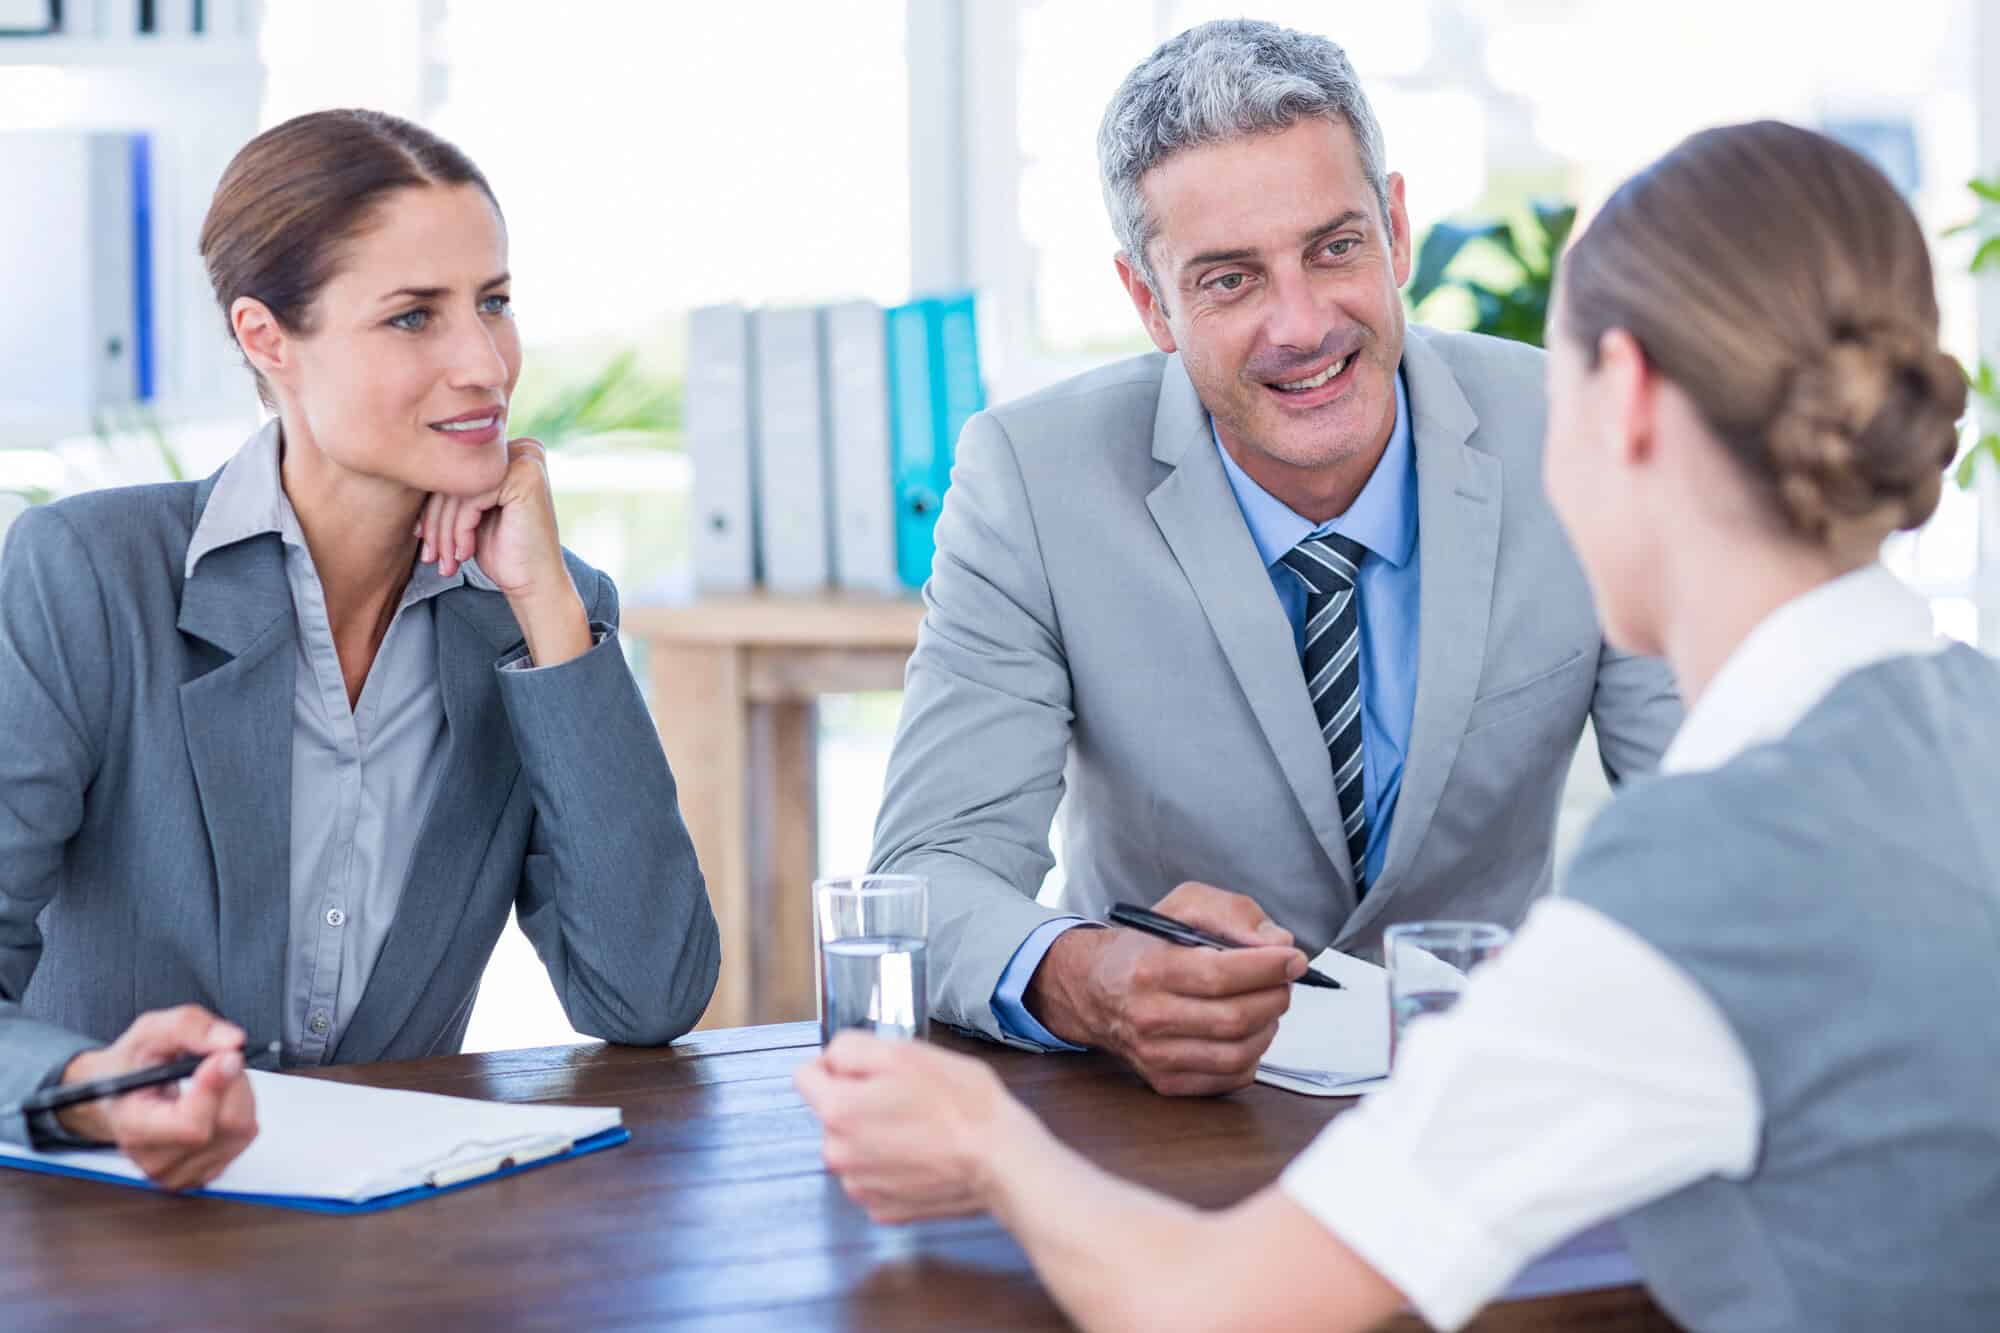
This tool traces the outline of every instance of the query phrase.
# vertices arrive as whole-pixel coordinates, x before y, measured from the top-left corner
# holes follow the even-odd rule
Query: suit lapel
[[[435,597],[433,619],[442,702],[446,718],[446,759],[419,834],[395,917],[362,996],[336,1048],[335,1062],[383,1058],[440,972],[466,910],[485,853],[515,782],[519,761],[494,675],[496,661],[520,641],[519,629],[503,598],[463,586]]]
[[[296,631],[280,539],[270,534],[216,550],[203,559],[183,589],[178,628],[218,650],[218,665],[179,687],[184,733],[217,875],[221,1005],[226,1015],[244,1027],[255,1045],[281,1036],[285,957],[290,915],[290,809]]]
[[[1418,476],[1420,575],[1418,677],[1411,736],[1382,876],[1342,932],[1349,936],[1379,914],[1413,861],[1432,820],[1457,755],[1483,668],[1501,526],[1501,467],[1498,459],[1466,445],[1479,421],[1448,367],[1414,329],[1406,340],[1403,368],[1409,396]]]
[[[1155,421],[1154,458],[1173,469],[1148,496],[1148,505],[1161,532],[1192,587],[1273,754],[1352,907],[1354,874],[1343,834],[1329,758],[1308,695],[1292,631],[1217,456],[1206,413],[1178,357],[1167,357]]]

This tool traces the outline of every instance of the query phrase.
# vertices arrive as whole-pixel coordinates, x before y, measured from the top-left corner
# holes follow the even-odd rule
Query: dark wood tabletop
[[[872,1225],[820,1167],[817,1123],[791,1088],[791,1071],[818,1049],[811,1023],[700,1032],[669,1048],[555,1047],[341,1068],[327,1078],[495,1100],[618,1105],[632,1136],[628,1145],[376,1214],[338,1218],[220,1200],[174,1198],[107,1184],[0,1170],[0,1324],[7,1328],[611,1329],[668,1325],[715,1330],[1067,1329],[1016,1243],[987,1217],[888,1229]],[[1216,1100],[1164,1099],[1100,1056],[1034,1056],[945,1036],[943,1042],[980,1054],[1060,1136],[1109,1169],[1201,1205],[1226,1205],[1267,1184],[1331,1116],[1353,1104],[1256,1087]],[[1639,1288],[1619,1288],[1496,1305],[1471,1326],[1481,1332],[1675,1329]]]

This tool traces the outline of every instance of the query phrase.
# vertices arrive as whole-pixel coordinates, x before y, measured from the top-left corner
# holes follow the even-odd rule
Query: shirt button
[[[317,1011],[311,1017],[309,1028],[316,1035],[323,1035],[328,1031],[330,1024],[329,1018],[325,1011]]]
[[[338,907],[328,908],[325,917],[326,924],[332,927],[339,927],[343,925],[346,919],[346,914]]]

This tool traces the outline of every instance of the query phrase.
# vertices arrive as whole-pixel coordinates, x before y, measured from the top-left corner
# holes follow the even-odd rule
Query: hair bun
[[[1817,540],[1839,535],[1837,530],[1874,530],[1877,536],[1921,524],[1937,505],[1943,473],[1956,453],[1958,420],[1964,410],[1967,386],[1956,362],[1939,350],[1934,334],[1904,321],[1876,319],[1837,323],[1815,359],[1796,366],[1766,433],[1778,495],[1787,517],[1802,534]]]

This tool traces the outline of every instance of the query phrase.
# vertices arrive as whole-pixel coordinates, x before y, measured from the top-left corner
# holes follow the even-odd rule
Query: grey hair
[[[1142,176],[1178,151],[1254,134],[1283,131],[1304,118],[1321,117],[1347,125],[1356,140],[1361,167],[1376,196],[1385,225],[1390,211],[1381,127],[1342,48],[1330,40],[1257,20],[1218,20],[1189,29],[1163,43],[1124,79],[1107,108],[1098,133],[1099,180],[1120,248],[1158,293],[1147,250],[1157,230],[1139,188]]]

